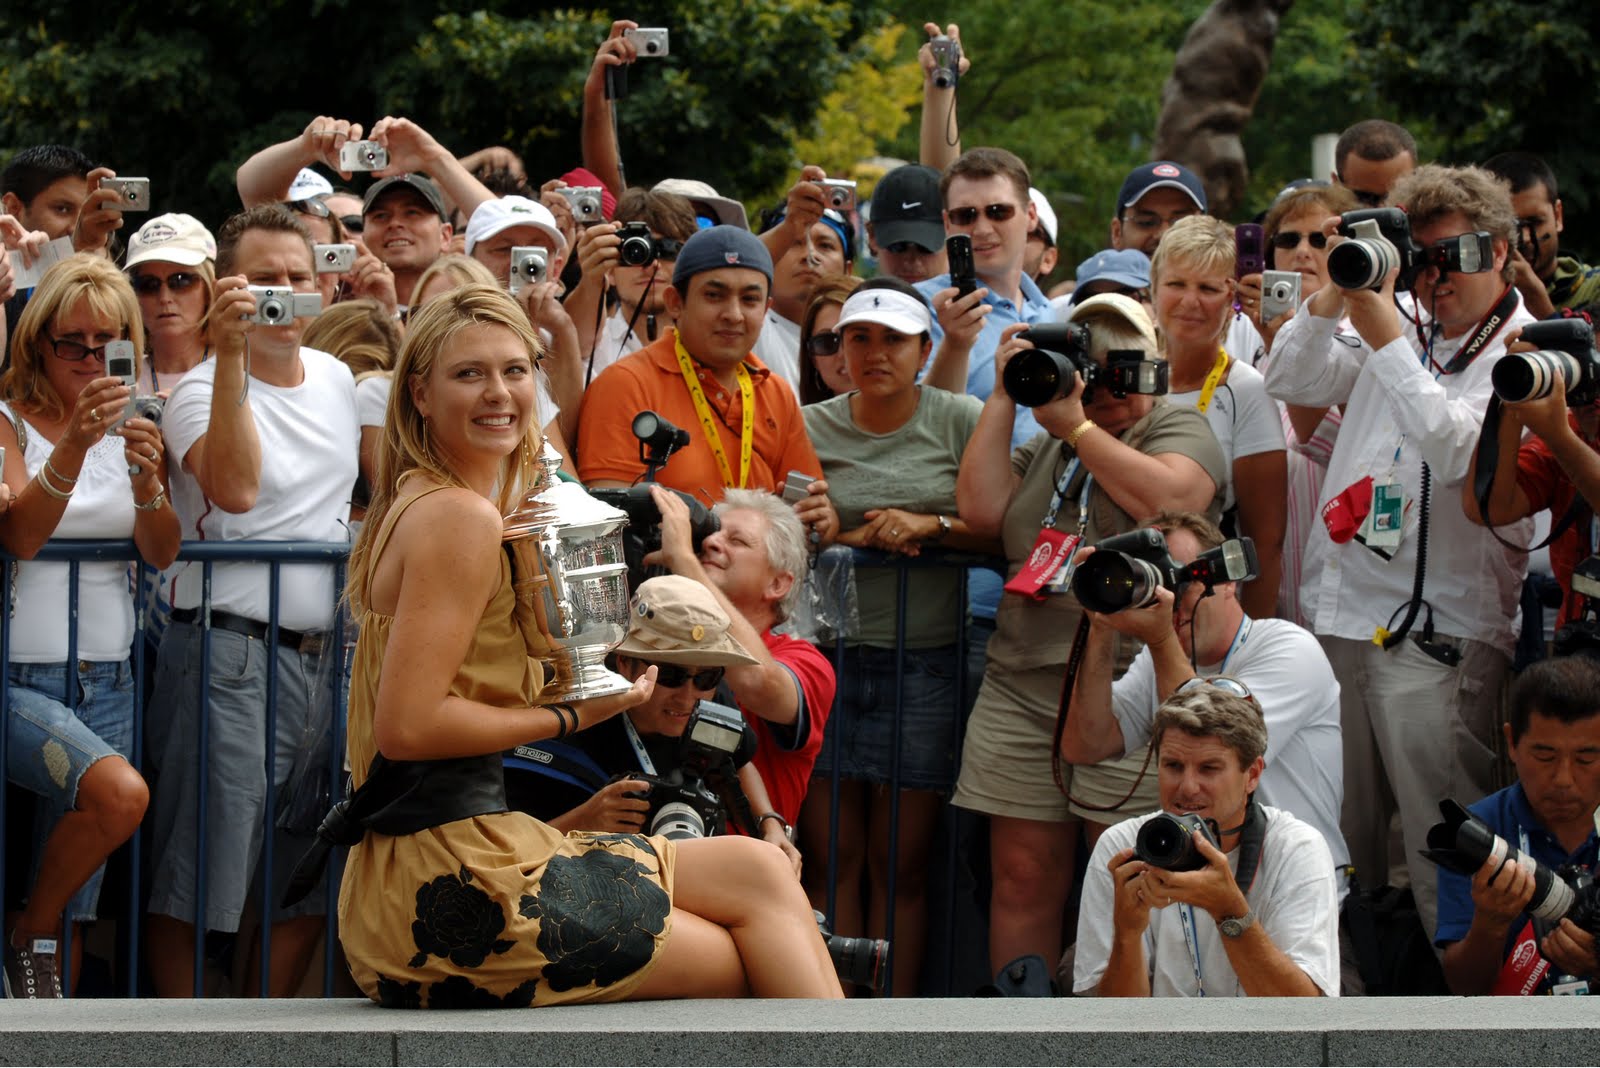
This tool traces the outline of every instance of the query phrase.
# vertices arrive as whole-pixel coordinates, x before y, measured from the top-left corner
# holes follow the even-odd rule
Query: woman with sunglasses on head
[[[139,392],[165,396],[184,375],[211,354],[206,318],[214,295],[216,243],[212,234],[191,215],[173,213],[146,221],[130,241],[124,266],[137,297],[147,343],[147,355],[139,382]]]
[[[1170,371],[1168,403],[1195,408],[1207,418],[1230,468],[1224,488],[1224,528],[1255,541],[1260,576],[1245,586],[1240,598],[1251,613],[1260,618],[1276,615],[1286,517],[1286,448],[1277,405],[1266,393],[1262,376],[1251,364],[1256,350],[1233,352],[1224,344],[1235,321],[1235,273],[1237,256],[1233,228],[1210,216],[1198,215],[1178,220],[1164,236],[1151,261],[1151,278],[1156,322]]]
[[[1343,417],[1338,407],[1320,408],[1280,404],[1280,418],[1287,444],[1287,510],[1277,613],[1306,627],[1310,623],[1299,606],[1301,559],[1314,522],[1319,522],[1317,511],[1324,477]],[[1263,221],[1267,269],[1300,273],[1302,302],[1329,283],[1326,268],[1328,248],[1320,223],[1329,216],[1355,210],[1360,206],[1354,195],[1343,186],[1305,186],[1280,194]],[[1271,321],[1260,320],[1261,276],[1249,275],[1239,280],[1241,303],[1252,311],[1264,340],[1264,354],[1256,363],[1264,374],[1278,329],[1293,315],[1293,309]],[[1346,319],[1335,330],[1339,333],[1353,333]]]
[[[799,822],[811,858],[806,880],[813,903],[823,908],[829,896],[826,867],[814,860],[826,855],[831,817],[831,774],[840,775],[838,894],[834,929],[843,935],[885,937],[888,908],[894,907],[895,994],[916,994],[927,919],[926,869],[935,831],[954,778],[962,706],[955,675],[959,618],[965,613],[960,569],[945,568],[907,572],[905,628],[897,635],[898,569],[858,568],[856,582],[861,627],[846,650],[828,733]],[[842,525],[840,544],[916,557],[924,548],[994,552],[996,540],[973,532],[956,511],[956,475],[982,408],[981,400],[918,384],[918,377],[931,352],[931,310],[916,289],[901,280],[884,277],[862,283],[844,301],[834,328],[849,375],[850,391],[802,410]],[[897,853],[889,854],[891,787],[900,787]],[[896,872],[894,901],[888,898],[890,864]],[[896,645],[903,635],[905,658],[897,668]]]
[[[562,833],[506,805],[502,751],[591,727],[652,697],[658,672],[650,667],[622,694],[571,703],[539,704],[548,649],[524,636],[503,539],[503,515],[530,490],[541,435],[533,370],[540,343],[520,308],[499,288],[475,284],[435,297],[412,318],[395,373],[368,517],[350,557],[348,595],[362,618],[349,702],[348,757],[357,802],[411,782],[349,851],[340,897],[340,938],[357,984],[373,1001],[396,1007],[524,1006],[634,998],[730,996],[839,996],[838,982],[805,900],[784,856],[764,843],[724,836],[680,843],[634,834]]]
[[[840,336],[835,328],[845,299],[861,284],[861,279],[848,275],[830,275],[819,280],[801,321],[799,357],[800,379],[800,402],[804,407],[850,391],[851,385],[848,367],[842,351]]]
[[[999,387],[989,398],[961,462],[957,491],[961,515],[975,528],[1001,536],[1008,562],[1007,591],[1001,598],[983,680],[967,729],[954,804],[990,816],[990,855],[993,884],[989,937],[990,961],[997,975],[1046,969],[1037,981],[1046,985],[1061,954],[1063,913],[1071,888],[1079,833],[1092,845],[1106,826],[1157,806],[1156,776],[1143,773],[1144,754],[1054,774],[1052,744],[1068,657],[1083,611],[1068,585],[1057,582],[1075,543],[1091,544],[1135,528],[1141,519],[1169,507],[1219,514],[1228,467],[1206,419],[1159,396],[1131,393],[1119,398],[1101,382],[1090,392],[1076,372],[1062,394],[1032,410],[1044,431],[1013,451],[1010,445],[1018,405]],[[1111,351],[1138,350],[1147,359],[1158,358],[1155,330],[1141,303],[1123,295],[1103,294],[1076,304],[1071,318],[1089,329],[1088,358],[1103,371]],[[1008,327],[996,355],[997,379],[1003,383],[1006,365],[1034,344],[1018,336],[1025,326]],[[1137,648],[1124,641],[1115,650],[1117,670],[1126,669]]]
[[[180,547],[179,521],[167,498],[164,445],[157,425],[144,417],[122,420],[132,391],[122,380],[106,375],[106,345],[129,340],[136,359],[144,341],[137,299],[123,274],[103,258],[80,253],[47,270],[11,337],[11,363],[0,380],[0,447],[12,504],[0,517],[0,547],[25,561],[15,566],[10,634],[9,695],[4,717],[7,734],[7,778],[43,799],[33,877],[24,910],[5,928],[4,965],[15,996],[61,997],[57,947],[64,916],[74,924],[94,920],[105,858],[135,832],[149,800],[145,782],[131,766],[135,698],[129,654],[135,631],[126,560],[77,564],[76,647],[69,660],[69,564],[32,561],[44,542],[56,537],[132,540],[142,558],[159,569],[172,563]],[[75,959],[83,940],[74,938]]]

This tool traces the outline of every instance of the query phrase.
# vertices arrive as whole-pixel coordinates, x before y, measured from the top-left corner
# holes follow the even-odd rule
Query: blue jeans
[[[80,780],[89,767],[105,757],[118,756],[132,760],[134,701],[133,673],[129,661],[91,662],[10,665],[8,672],[10,685],[6,710],[7,778],[41,797],[35,829],[34,878],[46,838],[64,814],[75,807]],[[103,864],[71,898],[66,916],[79,923],[94,920],[104,869]]]
[[[954,782],[956,745],[962,708],[955,685],[955,646],[906,650],[897,720],[895,649],[860,645],[846,647],[833,710],[825,727],[828,737],[812,773],[819,778],[830,774],[836,760],[843,778],[888,785],[894,777],[894,746],[897,733],[900,741],[898,788],[948,791]]]

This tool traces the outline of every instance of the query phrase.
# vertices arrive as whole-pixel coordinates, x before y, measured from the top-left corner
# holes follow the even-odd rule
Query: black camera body
[[[630,585],[634,589],[648,577],[644,557],[661,549],[661,514],[650,492],[651,483],[642,483],[626,488],[599,488],[588,491],[593,497],[626,513],[629,521],[623,536],[624,558],[629,570]],[[703,504],[687,493],[666,487],[661,487],[685,500],[689,510],[692,545],[698,554],[706,537],[720,529],[720,520]]]
[[[1071,392],[1074,371],[1084,379],[1083,403],[1091,402],[1095,388],[1106,388],[1119,399],[1131,394],[1160,395],[1168,392],[1169,368],[1165,361],[1149,359],[1141,350],[1110,350],[1103,368],[1090,357],[1091,330],[1083,324],[1070,323],[1041,323],[1018,335],[1037,347],[1015,353],[1003,371],[1002,385],[1014,402],[1029,407],[1039,407]]]
[[[755,833],[748,803],[737,780],[737,768],[752,759],[758,742],[739,710],[716,702],[701,701],[692,713],[678,745],[676,765],[665,774],[634,774],[626,776],[648,782],[649,788],[636,795],[650,804],[646,820],[647,833],[677,840],[722,835],[731,811],[745,833]]]
[[[1256,577],[1259,565],[1252,538],[1235,538],[1200,554],[1189,565],[1182,565],[1172,558],[1163,533],[1153,528],[1143,528],[1104,539],[1073,574],[1071,590],[1085,609],[1105,614],[1156,604],[1156,590],[1163,587],[1176,594],[1188,583],[1201,582],[1208,591],[1225,582],[1244,582]]]
[[[1600,397],[1600,353],[1596,349],[1593,326],[1582,318],[1574,317],[1536,322],[1521,329],[1520,341],[1536,346],[1536,351],[1507,353],[1495,365],[1490,374],[1494,390],[1503,402],[1514,403],[1542,398],[1550,394],[1557,376],[1563,381],[1569,406],[1582,406]]]
[[[1553,651],[1555,656],[1586,655],[1600,659],[1600,556],[1589,556],[1574,567],[1570,583],[1572,593],[1584,598],[1582,611],[1578,617],[1557,629],[1553,641]]]
[[[1339,288],[1349,290],[1363,289],[1380,290],[1388,271],[1398,267],[1399,275],[1395,284],[1396,292],[1410,290],[1424,263],[1423,249],[1413,238],[1409,219],[1402,209],[1392,206],[1346,212],[1341,215],[1340,234],[1348,239],[1331,250],[1326,261],[1329,279]]]
[[[1162,811],[1142,825],[1138,832],[1134,848],[1135,856],[1151,866],[1174,872],[1191,871],[1206,867],[1208,862],[1195,845],[1193,835],[1198,831],[1215,847],[1220,850],[1220,839],[1216,823],[1195,813],[1173,814]]]
[[[615,233],[620,240],[618,254],[621,264],[629,266],[646,266],[656,261],[659,254],[657,243],[646,223],[640,220],[623,224]]]

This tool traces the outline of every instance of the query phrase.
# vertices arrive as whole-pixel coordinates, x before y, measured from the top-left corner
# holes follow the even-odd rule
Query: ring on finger
[[[92,408],[90,413],[92,421],[96,422],[100,421],[100,413],[97,407],[96,408]]]

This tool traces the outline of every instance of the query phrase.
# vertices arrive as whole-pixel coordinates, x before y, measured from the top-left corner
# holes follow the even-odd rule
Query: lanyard
[[[1054,489],[1048,510],[1041,524],[1042,528],[1049,529],[1054,528],[1060,507],[1063,502],[1067,488],[1080,467],[1080,461],[1075,457],[1066,469]],[[1093,484],[1093,477],[1092,473],[1086,477],[1079,495],[1078,508],[1078,537],[1082,537],[1087,525],[1087,504]]]
[[[675,340],[675,350],[681,373],[721,475],[724,488],[748,487],[753,442],[754,414],[753,383],[747,367],[741,362],[736,372],[742,405],[739,478],[736,483],[720,437],[719,424],[706,399],[691,358],[678,334]]]
[[[1183,903],[1179,908],[1180,921],[1195,980],[1198,996],[1203,998],[1207,996],[1205,990],[1199,952],[1197,929],[1193,907]]]
[[[1224,657],[1216,673],[1220,675],[1226,674],[1226,668],[1233,654],[1243,647],[1248,638],[1253,621],[1246,615],[1238,628],[1228,651]]]
[[[1202,389],[1196,406],[1198,411],[1202,414],[1206,413],[1216,390],[1226,373],[1230,363],[1230,358],[1225,350],[1219,347],[1217,359],[1204,381]]]
[[[1515,311],[1518,299],[1515,288],[1508,286],[1495,306],[1481,322],[1473,335],[1448,363],[1434,373],[1436,379],[1443,374],[1453,375],[1465,370],[1489,344],[1493,340]],[[1425,354],[1424,358],[1431,361],[1431,357]]]
[[[657,771],[631,718],[624,712],[621,716],[629,742],[636,756],[642,771],[647,774],[656,775]]]

